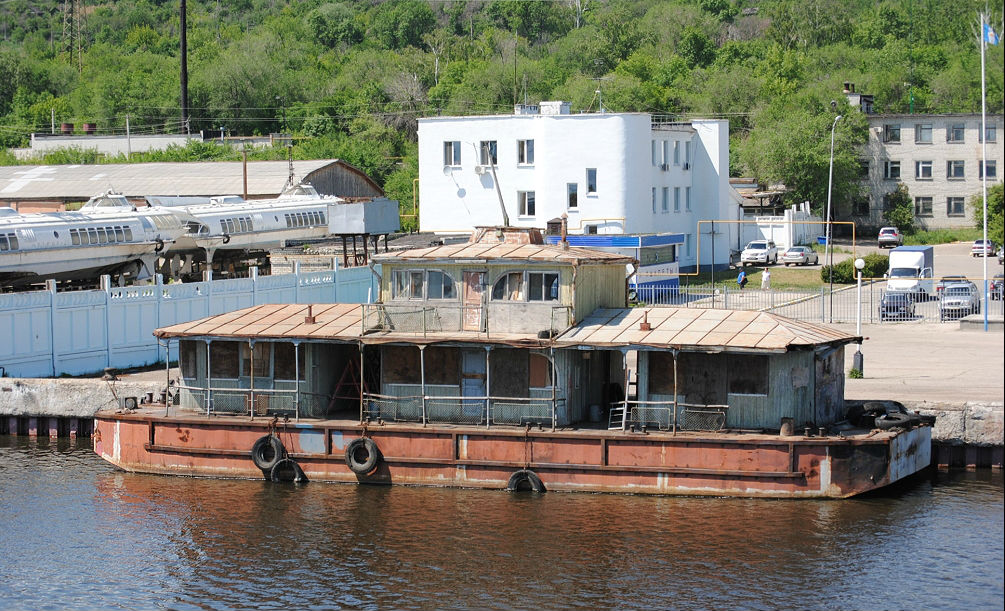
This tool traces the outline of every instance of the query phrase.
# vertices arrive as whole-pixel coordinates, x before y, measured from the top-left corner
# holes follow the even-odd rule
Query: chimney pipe
[[[643,320],[639,326],[639,330],[644,331],[651,331],[651,324],[647,320],[648,310],[645,310]]]
[[[312,304],[308,304],[307,309],[307,314],[304,320],[304,324],[315,324],[316,320],[312,313]]]
[[[567,225],[568,221],[568,217],[567,213],[563,213],[561,217],[561,238],[562,248],[566,250],[569,248],[568,238],[568,229]]]

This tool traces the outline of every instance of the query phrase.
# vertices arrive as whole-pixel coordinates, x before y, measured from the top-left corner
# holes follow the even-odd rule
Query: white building
[[[969,205],[971,198],[982,193],[983,157],[982,118],[980,114],[871,114],[871,97],[854,93],[854,84],[846,84],[844,92],[850,104],[868,114],[869,138],[863,149],[862,174],[864,195],[853,202],[850,209],[838,210],[839,215],[862,226],[875,228],[884,225],[883,214],[887,207],[887,196],[903,182],[913,200],[916,223],[923,228],[973,227],[974,223],[973,211]],[[1003,139],[1003,115],[987,115],[987,164],[988,186],[1002,182],[1005,145]]]
[[[711,225],[700,221],[739,219],[739,197],[728,182],[729,141],[727,120],[662,121],[647,113],[570,114],[568,102],[542,102],[540,106],[517,105],[513,115],[420,118],[418,132],[419,162],[420,230],[439,233],[468,233],[476,226],[503,225],[502,199],[510,225],[544,228],[548,221],[567,213],[570,234],[684,234],[683,244],[677,255],[681,268],[693,268],[700,253],[702,265],[711,263],[713,249],[717,265],[728,264],[729,250],[738,248],[737,224],[716,225],[714,250],[710,241]]]

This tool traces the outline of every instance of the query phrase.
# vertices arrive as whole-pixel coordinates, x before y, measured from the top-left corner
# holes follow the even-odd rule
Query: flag
[[[986,43],[992,45],[998,45],[1000,40],[999,37],[992,28],[990,24],[984,23],[984,34],[983,38]]]

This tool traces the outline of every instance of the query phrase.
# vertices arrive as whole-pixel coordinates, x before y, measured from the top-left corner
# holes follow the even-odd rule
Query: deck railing
[[[706,404],[694,404],[670,401],[650,401],[625,400],[610,404],[609,429],[617,429],[626,430],[631,427],[652,427],[665,431],[669,430],[702,431],[718,431],[724,429],[728,405]]]
[[[473,396],[449,396],[431,395],[393,396],[370,393],[364,396],[364,417],[373,420],[381,419],[385,421],[483,425],[487,427],[494,425],[549,425],[554,429],[557,425],[557,414],[560,407],[565,405],[565,398]]]
[[[252,417],[283,415],[298,419],[302,417],[313,418],[322,418],[326,416],[332,401],[332,396],[290,389],[284,389],[208,387],[181,386],[171,386],[170,391],[175,405],[187,408],[204,410],[207,415],[248,415]]]

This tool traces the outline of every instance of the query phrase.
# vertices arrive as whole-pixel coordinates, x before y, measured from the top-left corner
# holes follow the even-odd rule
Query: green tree
[[[896,190],[886,196],[885,209],[883,215],[884,220],[897,228],[904,233],[913,233],[915,230],[915,220],[912,199],[905,184],[899,183]]]
[[[679,53],[691,67],[704,67],[710,64],[714,61],[716,48],[714,42],[702,32],[693,26],[688,26],[685,30],[677,49]]]
[[[988,238],[993,240],[998,245],[1005,243],[1005,215],[1003,215],[1003,201],[1005,201],[1005,185],[999,182],[988,189],[987,209],[988,213]],[[983,193],[978,193],[972,197],[969,203],[973,211],[975,222],[975,226],[979,229],[983,229]]]
[[[373,12],[369,34],[375,38],[385,47],[389,49],[401,49],[408,46],[420,47],[423,35],[432,31],[435,26],[435,16],[427,3],[417,0],[404,0],[399,2],[389,2],[378,5]]]
[[[317,40],[326,47],[334,49],[353,45],[363,40],[363,31],[358,22],[356,14],[347,5],[336,3],[325,3],[309,14],[308,23]]]

